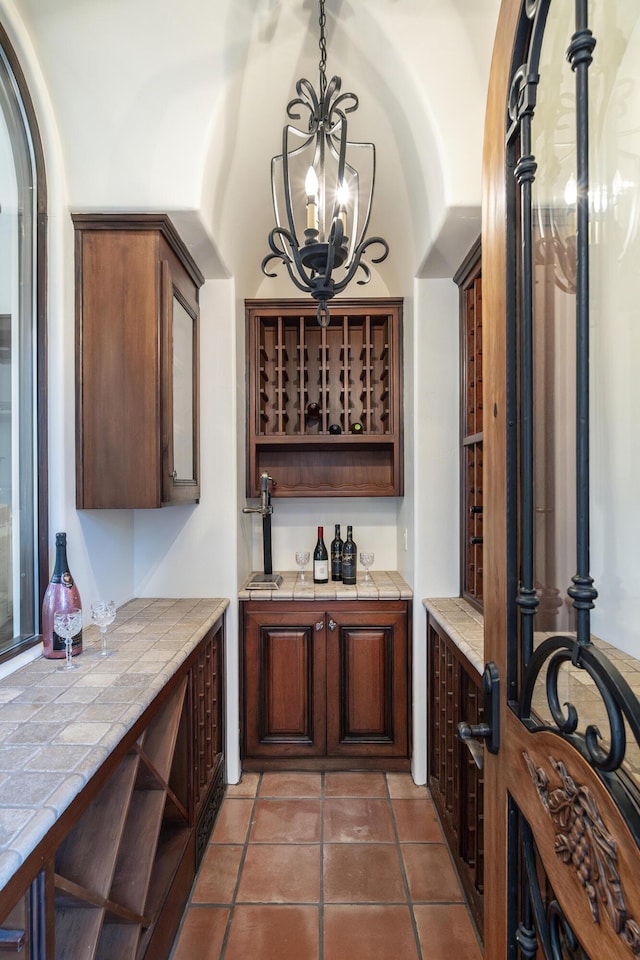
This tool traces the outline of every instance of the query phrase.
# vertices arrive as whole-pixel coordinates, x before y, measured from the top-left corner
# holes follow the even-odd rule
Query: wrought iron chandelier
[[[367,284],[371,275],[370,268],[362,259],[367,248],[376,243],[382,247],[381,253],[370,261],[380,263],[388,256],[388,243],[379,236],[365,238],[369,223],[375,179],[375,147],[373,143],[350,142],[347,137],[347,115],[358,108],[358,99],[354,93],[341,93],[341,77],[335,76],[327,83],[326,70],[325,0],[320,0],[320,29],[319,96],[309,80],[302,78],[296,84],[296,96],[287,104],[287,116],[294,121],[301,120],[301,110],[309,114],[306,131],[288,122],[284,127],[282,153],[271,159],[271,177],[276,225],[269,234],[270,253],[263,260],[262,269],[267,277],[278,276],[268,268],[273,260],[283,261],[295,286],[318,301],[317,316],[320,326],[329,324],[328,301],[346,288],[359,268],[363,274],[358,284]]]

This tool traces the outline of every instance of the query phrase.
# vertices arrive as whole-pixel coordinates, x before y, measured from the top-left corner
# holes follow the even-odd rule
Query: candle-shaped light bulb
[[[340,184],[337,191],[337,196],[339,211],[339,216],[342,223],[343,232],[346,236],[346,229],[347,207],[349,199],[349,190],[347,185],[343,179]]]
[[[317,199],[318,185],[318,180],[317,175],[313,166],[310,166],[305,179],[305,189],[308,199]]]
[[[317,205],[318,179],[314,168],[310,165],[305,180],[305,190],[307,197],[307,229],[318,231],[318,212]]]

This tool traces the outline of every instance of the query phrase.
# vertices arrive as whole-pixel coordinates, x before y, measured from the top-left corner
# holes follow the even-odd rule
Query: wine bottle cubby
[[[461,441],[461,594],[478,608],[482,608],[483,586],[483,418],[482,286],[480,241],[471,250],[454,278],[460,289]]]
[[[397,496],[402,495],[402,301],[398,299],[332,302],[329,326],[319,327],[314,302],[295,300],[246,300],[248,357],[247,496],[259,496],[259,476],[266,471],[275,479],[274,496]]]

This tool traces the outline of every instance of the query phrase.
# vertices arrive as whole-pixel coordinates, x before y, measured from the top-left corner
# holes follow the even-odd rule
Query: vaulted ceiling
[[[286,106],[301,75],[318,85],[318,0],[92,0],[14,0],[42,71],[40,100],[50,97],[49,121],[59,143],[69,205],[73,209],[165,209],[175,213],[209,276],[236,276],[247,295],[255,295],[262,279],[259,269],[272,223],[269,177],[270,156],[279,152]],[[344,89],[356,93],[361,105],[350,121],[350,137],[376,143],[378,173],[371,232],[383,235],[392,247],[383,282],[392,293],[401,293],[414,276],[449,276],[479,230],[480,168],[486,84],[499,0],[327,0],[327,73],[341,75]]]

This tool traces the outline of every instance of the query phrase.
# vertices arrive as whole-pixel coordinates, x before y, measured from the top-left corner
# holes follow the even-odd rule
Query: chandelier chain
[[[325,29],[326,23],[325,4],[325,0],[320,0],[319,4],[320,10],[319,18],[320,34],[319,42],[320,56],[319,66],[320,78],[320,96],[323,100],[326,89],[326,40]]]
[[[372,271],[363,258],[371,246],[378,245],[382,251],[370,261],[380,263],[387,258],[389,247],[382,237],[366,237],[375,180],[375,147],[373,143],[355,143],[348,140],[347,116],[358,108],[356,94],[341,92],[341,78],[335,74],[328,83],[326,74],[327,54],[325,0],[319,0],[319,89],[317,93],[310,81],[303,77],[296,83],[296,95],[287,105],[288,121],[301,121],[300,128],[287,121],[283,129],[283,153],[271,160],[272,192],[276,224],[269,234],[269,252],[261,263],[265,276],[276,277],[270,266],[274,260],[284,264],[292,282],[299,290],[309,293],[318,303],[318,322],[323,328],[330,323],[328,302],[346,288],[358,271],[362,272],[359,285],[369,282]],[[357,169],[352,164],[352,154],[361,155],[368,170],[369,183],[361,188]],[[303,185],[298,182],[298,173],[304,173],[305,159],[309,167]]]

